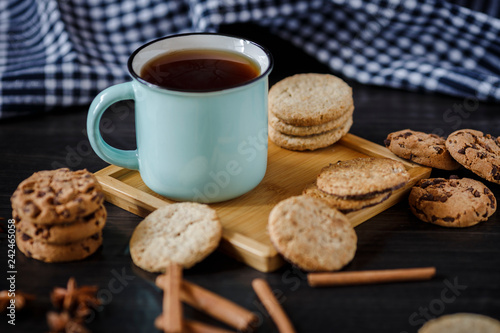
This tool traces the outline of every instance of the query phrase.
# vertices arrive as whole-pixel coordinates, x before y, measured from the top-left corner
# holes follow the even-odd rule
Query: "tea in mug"
[[[243,55],[228,51],[203,49],[192,49],[172,52],[161,55],[151,60],[144,65],[140,73],[140,77],[152,84],[168,89],[199,92],[223,90],[241,85],[259,76],[260,74],[260,67],[251,59]]]

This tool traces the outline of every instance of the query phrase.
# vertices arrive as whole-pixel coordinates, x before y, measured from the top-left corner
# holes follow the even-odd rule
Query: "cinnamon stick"
[[[231,331],[204,323],[198,321],[190,320],[186,320],[184,321],[185,333],[231,333]]]
[[[180,294],[181,294],[182,276],[182,267],[176,263],[171,263],[167,268],[163,279],[160,279],[164,291],[163,304],[163,331],[166,333],[182,333],[182,320],[183,316],[182,311],[182,306]]]
[[[343,286],[348,285],[371,284],[408,281],[428,280],[435,276],[436,272],[436,267],[423,267],[421,268],[393,269],[349,272],[321,273],[308,273],[308,282],[311,287],[331,286]]]
[[[295,330],[289,318],[283,309],[274,295],[269,285],[265,280],[261,279],[254,279],[252,282],[252,286],[257,295],[264,306],[277,326],[280,333],[294,333]]]
[[[197,321],[191,320],[183,320],[183,333],[231,333],[233,332],[228,330]],[[164,317],[162,314],[156,318],[155,323],[155,327],[160,330],[163,330],[163,323]]]
[[[256,315],[250,311],[231,301],[219,295],[190,282],[183,280],[180,295],[182,301],[197,309],[230,326],[242,331],[248,330],[258,319]],[[163,276],[159,276],[156,281],[156,285],[161,288],[163,288]]]

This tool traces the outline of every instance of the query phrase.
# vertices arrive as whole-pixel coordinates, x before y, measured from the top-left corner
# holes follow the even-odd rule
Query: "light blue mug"
[[[267,164],[267,114],[268,76],[273,66],[272,56],[266,49],[255,43],[238,37],[208,33],[195,33],[169,36],[151,42],[140,47],[129,57],[128,68],[133,80],[107,88],[96,97],[90,107],[87,120],[87,128],[89,140],[97,155],[106,162],[129,169],[139,170],[142,180],[151,190],[170,199],[182,201],[217,202],[235,198],[251,190],[259,184],[265,175]],[[260,70],[259,76],[238,86],[222,90],[206,92],[193,92],[167,89],[150,83],[140,78],[141,69],[150,60],[165,53],[191,49],[206,49],[227,51],[240,53],[254,60]],[[123,150],[112,147],[103,140],[99,130],[99,122],[106,109],[116,102],[123,100],[134,100],[137,150]]]

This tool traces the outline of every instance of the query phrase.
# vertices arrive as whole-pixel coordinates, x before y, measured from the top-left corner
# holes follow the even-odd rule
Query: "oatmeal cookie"
[[[356,251],[357,236],[349,221],[340,211],[331,208],[322,200],[303,195],[289,198],[282,201],[273,208],[269,216],[268,230],[272,242],[279,253],[296,266],[307,271],[330,271],[339,270],[352,260]]]
[[[204,204],[187,202],[166,205],[154,211],[138,224],[134,231],[130,240],[130,253],[134,263],[141,268],[150,272],[164,272],[169,263],[173,261],[181,265],[185,268],[189,268],[203,259],[216,249],[220,241],[222,233],[222,228],[215,210]]]
[[[343,198],[356,199],[365,199],[374,197],[382,193],[395,190],[406,185],[410,178],[409,174],[402,163],[393,159],[368,157],[369,158],[357,158],[349,160],[339,161],[323,168],[317,178],[317,185],[319,189],[329,194]]]

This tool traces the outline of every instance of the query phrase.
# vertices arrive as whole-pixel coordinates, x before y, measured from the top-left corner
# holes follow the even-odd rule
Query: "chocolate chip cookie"
[[[357,236],[348,219],[339,211],[331,208],[320,199],[302,195],[289,198],[278,203],[272,210],[269,217],[268,229],[271,241],[279,253],[292,263],[305,271],[330,271],[339,270],[353,259],[356,250]]]
[[[459,168],[460,164],[454,160],[448,151],[445,144],[445,138],[432,134],[405,129],[400,131],[394,132],[389,134],[384,142],[385,146],[396,155],[400,157],[422,165],[445,170],[455,170]]]
[[[49,263],[54,262],[64,262],[82,260],[95,253],[102,243],[102,231],[79,241],[66,244],[53,244],[34,239],[25,233],[16,232],[16,240],[17,248],[28,257]]]
[[[65,167],[61,169],[36,172],[36,173],[20,183],[11,198],[12,207],[15,214],[23,221],[40,224],[52,224],[72,222],[79,217],[87,215],[98,209],[102,204],[104,200],[104,195],[101,187],[94,175],[86,170],[71,171]]]
[[[401,162],[387,158],[378,158],[370,157],[368,158],[358,158],[349,160],[339,161],[323,168],[317,178],[317,185],[320,190],[332,195],[343,198],[354,199],[363,199],[372,198],[382,193],[395,190],[404,186],[409,180],[409,174]]]
[[[500,184],[500,139],[485,133],[470,129],[463,129],[454,132],[447,137],[446,146],[453,158],[466,168],[483,178],[489,181]]]
[[[412,189],[409,196],[409,202],[410,208],[414,215],[423,221],[446,227],[469,227],[486,220],[496,211],[496,199],[492,192],[481,182],[469,178],[455,179],[434,178],[420,180]]]
[[[99,209],[85,216],[77,218],[76,220],[70,223],[46,224],[38,224],[29,222],[22,220],[14,215],[14,218],[16,222],[16,232],[25,234],[38,241],[55,244],[65,244],[78,241],[91,236],[101,231],[104,227],[106,223],[107,213],[105,207],[102,205]]]

